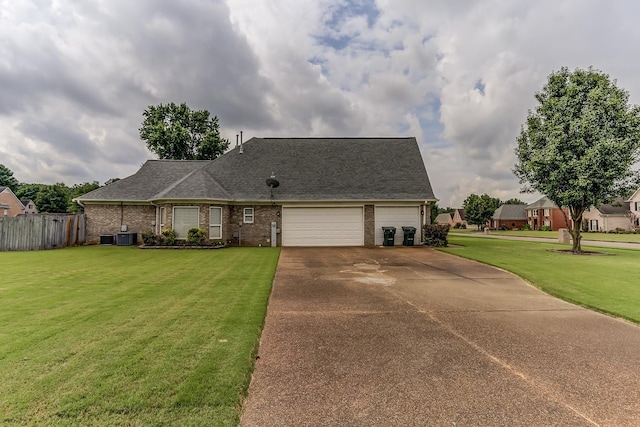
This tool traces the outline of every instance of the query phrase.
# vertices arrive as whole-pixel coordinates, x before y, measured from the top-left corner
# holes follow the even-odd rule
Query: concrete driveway
[[[429,249],[396,247],[392,248],[286,248],[282,250],[256,367],[241,422],[242,426],[342,426],[504,425],[640,426],[640,327],[551,298],[510,273]]]

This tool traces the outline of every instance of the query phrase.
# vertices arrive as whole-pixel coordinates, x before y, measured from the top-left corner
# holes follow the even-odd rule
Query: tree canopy
[[[203,160],[214,159],[223,154],[229,145],[229,141],[220,137],[219,125],[217,116],[211,117],[209,111],[203,110],[193,111],[184,103],[177,105],[173,103],[155,106],[149,106],[143,113],[144,120],[139,131],[140,138],[145,142],[149,150],[157,154],[160,159],[195,160]]]
[[[640,141],[640,107],[628,104],[629,95],[605,74],[592,68],[586,70],[578,69],[572,72],[565,67],[548,75],[548,80],[541,91],[534,95],[538,103],[534,111],[530,111],[517,139],[517,162],[513,171],[523,185],[523,191],[542,193],[557,205],[568,209],[573,225],[565,218],[573,239],[573,252],[580,252],[582,214],[590,207],[609,202],[617,196],[623,196],[638,185],[638,173],[632,170],[632,166],[639,159]]]
[[[15,179],[11,170],[2,164],[0,164],[0,186],[9,187],[15,194],[20,183]]]
[[[512,205],[524,204],[526,205],[527,203],[517,198],[512,198],[503,202],[503,204]]]
[[[491,197],[487,194],[483,194],[480,196],[475,194],[471,194],[464,200],[463,205],[465,212],[466,221],[470,224],[477,225],[479,229],[490,221],[495,211],[502,203],[500,199]]]

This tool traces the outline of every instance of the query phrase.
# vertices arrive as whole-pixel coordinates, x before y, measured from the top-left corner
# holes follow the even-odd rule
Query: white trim
[[[243,208],[243,223],[250,224],[254,223],[255,217],[255,209],[252,207],[247,207]],[[250,217],[250,220],[246,219]],[[250,213],[247,212],[251,211],[250,212]]]

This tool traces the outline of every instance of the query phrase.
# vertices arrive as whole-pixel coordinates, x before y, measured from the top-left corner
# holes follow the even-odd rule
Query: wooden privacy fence
[[[84,243],[86,239],[86,220],[84,214],[36,214],[32,215],[22,215],[12,218],[0,218],[0,251],[18,251],[51,249],[80,244]]]

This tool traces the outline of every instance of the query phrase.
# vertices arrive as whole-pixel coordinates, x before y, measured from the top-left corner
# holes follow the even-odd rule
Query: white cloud
[[[418,138],[435,192],[444,205],[459,206],[468,194],[485,192],[500,198],[523,197],[513,173],[515,138],[548,73],[565,65],[571,68],[594,66],[608,73],[630,92],[632,101],[640,104],[640,61],[632,52],[640,40],[640,30],[636,24],[640,8],[634,1],[573,0],[536,2],[441,0],[420,3],[413,0],[324,0],[313,2],[294,0],[237,0],[85,1],[81,2],[0,0],[0,133],[0,162],[11,168],[20,181],[76,183],[131,175],[150,154],[137,136],[144,108],[160,102],[187,102],[192,108],[207,109],[220,118],[223,135],[233,140],[241,129],[246,136],[312,136],[412,135]]]

